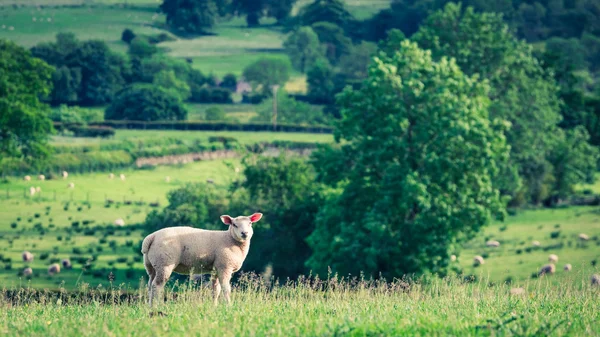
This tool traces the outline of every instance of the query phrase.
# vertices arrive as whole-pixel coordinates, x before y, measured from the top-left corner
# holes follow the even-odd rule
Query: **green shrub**
[[[110,127],[96,126],[91,126],[89,127],[76,127],[71,129],[76,137],[98,137],[107,138],[111,137],[115,135],[114,129]]]
[[[187,111],[182,102],[180,97],[169,90],[148,84],[133,84],[118,92],[115,99],[106,110],[105,115],[105,119],[126,120],[150,121],[163,120],[183,120],[187,118]]]

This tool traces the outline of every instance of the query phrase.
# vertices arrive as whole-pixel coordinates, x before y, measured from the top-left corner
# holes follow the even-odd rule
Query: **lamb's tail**
[[[142,254],[147,254],[155,238],[155,234],[151,234],[147,236],[143,241],[141,250]]]

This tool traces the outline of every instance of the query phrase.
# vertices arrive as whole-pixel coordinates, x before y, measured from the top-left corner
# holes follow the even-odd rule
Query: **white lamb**
[[[45,180],[45,176],[43,175],[39,175],[38,178],[38,180],[44,181]]]
[[[589,236],[587,234],[581,233],[578,236],[578,238],[582,241],[587,241],[589,240]]]
[[[109,179],[114,179],[114,174],[112,173],[109,174]]]
[[[68,173],[67,171],[63,171],[62,174],[63,179],[67,179],[68,177]]]
[[[120,178],[123,182],[124,180],[125,182],[126,178],[124,174],[120,174]]]
[[[117,219],[114,222],[114,223],[116,226],[120,226],[121,227],[125,225],[125,223],[123,219],[121,218]]]
[[[24,176],[24,178],[25,181],[30,181],[31,179],[32,178],[28,175]]]
[[[550,254],[548,258],[549,262],[552,263],[557,263],[559,259],[557,255],[555,254]]]
[[[35,195],[36,191],[36,188],[32,186],[32,187],[29,188],[29,192],[30,196],[31,196]]]
[[[149,277],[148,287],[150,307],[155,299],[162,300],[164,286],[172,272],[187,275],[191,273],[198,274],[212,274],[213,299],[216,306],[221,289],[228,304],[231,304],[230,295],[231,290],[230,281],[233,273],[240,269],[249,251],[250,241],[253,234],[252,224],[262,219],[262,213],[255,213],[250,216],[240,216],[233,218],[227,215],[221,216],[222,223],[229,225],[229,230],[221,231],[206,230],[189,227],[171,227],[162,229],[147,236],[143,241],[141,251],[144,256],[144,264]]]
[[[72,181],[71,183],[68,184],[68,188],[70,189],[74,189],[75,185]]]
[[[481,256],[475,256],[473,262],[475,266],[481,265],[485,263],[485,261],[483,257]]]

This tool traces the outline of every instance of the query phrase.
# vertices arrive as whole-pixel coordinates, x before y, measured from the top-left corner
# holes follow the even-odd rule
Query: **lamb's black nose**
[[[246,238],[248,234],[248,232],[241,232],[241,234],[242,238]]]

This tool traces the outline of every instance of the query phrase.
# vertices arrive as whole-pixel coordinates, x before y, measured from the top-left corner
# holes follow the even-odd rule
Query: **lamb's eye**
[[[236,229],[238,226],[236,224],[232,222],[232,227],[233,225]]]

